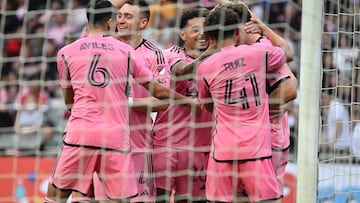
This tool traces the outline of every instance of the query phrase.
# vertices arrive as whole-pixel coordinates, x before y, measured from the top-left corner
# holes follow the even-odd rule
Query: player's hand
[[[258,34],[263,35],[264,31],[265,33],[266,29],[268,29],[267,25],[260,20],[255,14],[251,12],[251,16],[250,21],[245,24],[245,31],[248,33],[254,34]]]

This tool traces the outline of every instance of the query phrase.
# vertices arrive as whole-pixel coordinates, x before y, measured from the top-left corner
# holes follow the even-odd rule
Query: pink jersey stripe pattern
[[[135,48],[135,52],[139,55],[144,62],[146,66],[152,73],[155,79],[157,79],[159,83],[167,87],[171,86],[170,85],[170,74],[167,61],[165,59],[163,52],[149,41],[143,39],[142,43],[137,47]],[[133,110],[130,110],[130,120],[131,138],[132,150],[137,152],[144,151],[151,151],[152,147],[151,131],[152,129],[152,120],[148,114],[148,113],[141,112]],[[136,83],[132,83],[131,96],[134,98],[139,98],[150,97],[149,92],[141,85]]]

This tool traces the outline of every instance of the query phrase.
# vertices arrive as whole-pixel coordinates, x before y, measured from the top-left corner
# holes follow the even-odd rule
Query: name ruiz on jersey
[[[234,61],[223,64],[225,72],[226,71],[235,70],[235,69],[240,68],[244,66],[246,66],[246,64],[244,62],[244,58],[239,58],[235,60]]]

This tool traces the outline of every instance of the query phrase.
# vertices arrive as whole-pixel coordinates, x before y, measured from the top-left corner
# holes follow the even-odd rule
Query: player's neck
[[[246,40],[245,41],[246,44],[252,44],[258,41],[261,36],[260,34],[249,34]]]
[[[185,46],[184,48],[185,52],[186,55],[189,56],[194,59],[198,57],[200,54],[200,52],[198,50],[194,49],[190,49]]]
[[[218,48],[222,48],[230,46],[236,45],[236,40],[235,42],[234,38],[226,38],[222,40],[217,42]]]
[[[93,27],[89,28],[88,26],[88,31],[89,35],[88,33],[89,37],[91,35],[99,35],[106,34],[107,32],[106,30],[100,27]]]
[[[142,43],[143,39],[141,35],[139,36],[120,36],[119,39],[120,40],[128,44],[134,48],[134,49],[136,48]]]

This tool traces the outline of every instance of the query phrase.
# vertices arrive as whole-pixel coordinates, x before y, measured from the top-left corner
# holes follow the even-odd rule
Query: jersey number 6
[[[92,59],[92,60],[88,74],[88,80],[91,85],[99,87],[106,87],[109,83],[110,79],[110,75],[108,71],[104,68],[100,67],[97,67],[97,65],[99,61],[101,55],[94,55]],[[102,74],[104,78],[102,81],[97,81],[94,75],[98,72]]]

